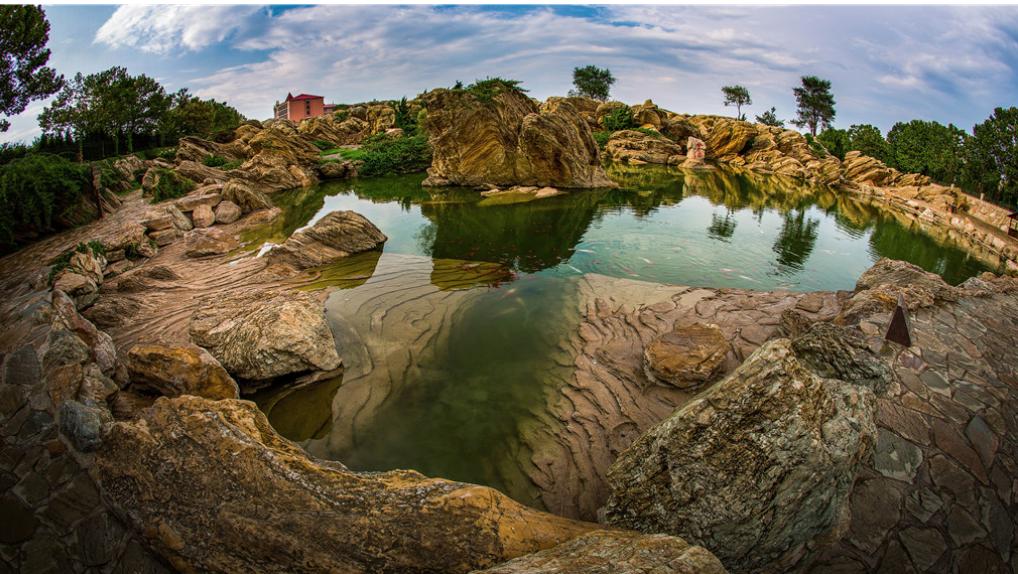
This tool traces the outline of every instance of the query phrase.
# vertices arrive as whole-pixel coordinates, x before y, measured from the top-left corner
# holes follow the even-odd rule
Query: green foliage
[[[344,159],[349,160],[363,160],[367,156],[367,152],[360,148],[339,148],[331,151],[337,153]]]
[[[45,98],[59,90],[63,82],[63,77],[57,75],[53,69],[45,66],[50,56],[50,50],[46,49],[50,27],[42,7],[25,5],[2,5],[0,9],[0,115],[8,117],[22,113],[31,101]],[[10,122],[6,119],[0,119],[0,133],[9,130]]]
[[[818,127],[826,129],[833,121],[835,117],[835,101],[831,91],[831,83],[815,76],[805,76],[801,78],[802,86],[792,89],[797,102],[797,118],[792,122],[799,127],[808,127],[811,135],[816,136]]]
[[[659,139],[668,139],[658,131],[650,128],[636,127],[638,128],[632,128],[636,131]]]
[[[90,186],[90,171],[87,166],[75,163],[51,154],[35,153],[12,161],[0,167],[0,245],[12,246],[16,244],[17,234],[28,232],[46,233],[57,230],[55,223],[57,218],[80,202],[84,190]]]
[[[219,102],[213,99],[201,99],[191,95],[186,89],[182,89],[171,96],[171,105],[160,122],[159,129],[160,134],[167,138],[177,138],[189,135],[208,138],[214,134],[232,130],[239,126],[245,119],[236,109],[223,102]]]
[[[972,136],[966,141],[965,150],[966,162],[964,178],[967,187],[975,193],[982,193],[992,200],[1013,208],[1018,207],[1018,107],[996,108],[991,116],[985,121],[974,126]]]
[[[483,103],[491,103],[494,97],[500,93],[513,91],[521,93],[528,91],[520,87],[521,81],[506,79],[498,77],[490,77],[483,80],[479,80],[470,85],[465,88],[452,88],[455,90],[464,90]]]
[[[593,133],[594,140],[596,141],[600,149],[604,149],[606,145],[610,139],[613,132],[607,131],[598,131]]]
[[[336,122],[341,122],[345,120],[349,117],[349,111],[345,109],[341,109],[334,112],[333,117]]]
[[[32,151],[32,148],[22,143],[6,143],[0,144],[0,165],[6,164],[16,159],[24,157]]]
[[[805,138],[813,153],[822,158],[827,156],[828,152],[824,146],[819,142],[810,134],[805,134]]]
[[[88,253],[90,250],[94,256],[100,257],[105,256],[106,252],[105,248],[102,243],[96,240],[91,240],[86,243],[80,243],[70,250],[63,253],[52,261],[48,277],[48,283],[51,285],[58,274],[69,266],[71,259],[75,253]]]
[[[321,140],[316,140],[311,143],[321,150],[327,150],[335,146],[333,144],[327,141]]]
[[[745,119],[741,112],[741,107],[744,106],[752,105],[752,101],[748,89],[740,85],[734,85],[730,86],[725,86],[721,88],[724,98],[724,106],[735,105],[737,108],[737,117],[741,120]]]
[[[573,75],[573,81],[574,89],[570,91],[570,96],[577,96],[586,97],[601,101],[608,101],[611,87],[616,80],[608,68],[599,68],[593,65],[587,66],[574,68]]]
[[[856,124],[851,126],[848,131],[849,143],[849,151],[855,150],[859,151],[864,155],[877,159],[887,164],[890,157],[890,152],[888,144],[877,127],[867,124]]]
[[[633,116],[631,109],[627,106],[620,106],[613,109],[603,117],[603,125],[605,129],[611,132],[622,130],[636,128],[637,124]]]
[[[815,138],[828,152],[836,157],[840,160],[843,160],[846,152],[850,150],[850,139],[848,131],[834,128],[827,128]]]
[[[417,130],[418,125],[416,119],[411,112],[406,97],[404,97],[394,104],[395,114],[395,125],[404,131],[405,135],[413,135]]]
[[[773,127],[779,127],[783,128],[785,126],[785,122],[776,117],[776,108],[772,106],[769,110],[760,115],[756,115],[756,122]]]
[[[215,155],[208,155],[203,160],[203,165],[210,167],[214,167],[214,168],[223,166],[228,163],[227,159],[223,157]]]
[[[431,149],[426,137],[420,134],[412,136],[388,136],[384,134],[377,134],[366,139],[356,153],[347,154],[344,149],[343,156],[352,159],[360,159],[364,164],[357,170],[360,175],[369,177],[393,174],[420,172],[430,166],[432,157]]]
[[[185,195],[196,187],[196,183],[172,170],[161,168],[156,168],[157,182],[151,191],[152,195],[152,203],[158,203],[170,199],[178,198]]]
[[[220,169],[227,171],[233,170],[238,168],[245,163],[241,160],[234,160],[223,164]]]
[[[176,148],[167,148],[156,154],[158,158],[170,161],[175,161],[177,150]]]
[[[947,184],[959,183],[962,169],[963,147],[967,136],[964,131],[950,124],[946,126],[934,121],[913,120],[907,123],[900,122],[894,125],[887,135],[889,154],[889,165],[907,173],[921,173],[940,183]]]

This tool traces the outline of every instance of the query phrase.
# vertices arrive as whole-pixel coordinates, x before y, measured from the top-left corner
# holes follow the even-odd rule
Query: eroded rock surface
[[[379,248],[388,239],[378,228],[363,216],[353,211],[335,211],[328,214],[309,228],[296,232],[281,245],[272,249],[268,256],[272,262],[286,264],[298,269],[305,269],[326,264],[354,254]]]
[[[677,327],[649,344],[644,354],[647,364],[648,376],[654,380],[681,388],[695,387],[711,379],[721,367],[730,350],[729,343],[719,327],[696,323],[688,326]]]
[[[169,346],[154,344],[139,344],[132,347],[127,353],[125,362],[132,387],[140,387],[148,389],[164,396],[173,397],[188,394],[214,399],[239,398],[239,390],[236,383],[214,357],[205,350],[195,345],[183,346]]]

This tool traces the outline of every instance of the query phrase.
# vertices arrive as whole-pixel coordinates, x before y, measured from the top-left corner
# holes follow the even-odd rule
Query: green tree
[[[829,153],[843,161],[846,151],[850,151],[850,139],[848,131],[834,128],[827,128],[816,137],[816,140],[820,142]]]
[[[44,98],[58,91],[63,83],[63,77],[57,75],[53,69],[45,66],[50,56],[50,50],[45,47],[48,41],[49,24],[41,7],[21,5],[0,5],[0,115],[6,116],[0,122],[0,132],[6,132],[10,127],[9,117],[23,112],[31,101]]]
[[[849,144],[848,151],[856,150],[867,156],[872,157],[881,161],[887,163],[889,159],[889,146],[878,128],[868,124],[856,124],[851,126],[848,131]]]
[[[193,95],[185,88],[171,95],[168,109],[159,120],[158,129],[162,143],[184,136],[191,135],[207,138],[221,132],[234,129],[245,119],[235,108],[213,99],[202,99]]]
[[[161,119],[167,113],[171,100],[162,85],[155,80],[143,74],[135,77],[127,75],[125,70],[124,75],[114,87],[115,107],[113,114],[117,124],[116,129],[125,135],[128,153],[134,152],[133,139],[135,135],[155,134]]]
[[[890,166],[907,173],[921,173],[942,184],[955,184],[959,182],[963,164],[963,151],[967,133],[951,124],[946,126],[934,121],[913,120],[907,123],[899,122],[892,127],[887,136]]]
[[[89,134],[101,131],[90,103],[85,84],[84,77],[81,73],[77,73],[71,81],[65,83],[49,106],[45,107],[38,119],[40,127],[46,135],[54,135],[67,132],[72,134],[78,145],[78,162],[83,161],[83,143]]]
[[[570,91],[570,95],[587,97],[601,101],[607,101],[609,97],[611,87],[616,81],[608,68],[599,68],[593,65],[588,66],[575,68],[573,72],[573,82],[575,89]]]
[[[1018,202],[1018,107],[996,108],[993,113],[987,120],[973,127],[973,135],[965,141],[965,159],[964,180],[967,188],[974,193],[986,194],[989,198],[1014,208]]]
[[[416,120],[410,110],[406,97],[404,95],[395,105],[395,125],[404,131],[405,135],[409,136],[415,134],[417,126]]]
[[[737,108],[737,118],[741,120],[745,119],[741,112],[741,107],[744,106],[752,105],[752,101],[748,89],[740,85],[734,85],[730,86],[725,86],[721,88],[724,96],[724,106],[735,105]]]
[[[812,136],[817,136],[817,127],[824,128],[829,127],[835,117],[835,101],[831,89],[831,83],[816,76],[803,76],[801,80],[802,86],[793,89],[793,93],[796,99],[798,117],[792,122],[799,127],[808,127]]]
[[[771,106],[770,110],[766,111],[762,114],[756,116],[756,121],[762,124],[775,127],[784,127],[785,124],[783,120],[778,119],[776,115],[776,108]]]

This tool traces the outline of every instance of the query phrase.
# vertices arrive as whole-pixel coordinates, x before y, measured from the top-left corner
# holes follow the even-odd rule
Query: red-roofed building
[[[301,93],[297,96],[288,93],[286,100],[282,102],[276,102],[274,109],[274,117],[278,119],[287,119],[298,122],[306,118],[320,116],[326,113],[326,107],[322,96]]]

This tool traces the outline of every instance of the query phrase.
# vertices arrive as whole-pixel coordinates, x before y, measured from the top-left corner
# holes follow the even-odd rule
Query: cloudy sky
[[[774,105],[782,119],[795,115],[791,89],[802,75],[817,75],[831,80],[837,103],[836,127],[871,122],[885,131],[897,121],[919,118],[950,122],[969,130],[997,106],[1018,106],[1018,7],[840,6],[809,7],[630,6],[574,6],[355,6],[269,7],[239,6],[49,6],[51,63],[63,75],[94,72],[116,64],[158,78],[170,91],[185,87],[202,96],[226,100],[250,118],[269,118],[273,102],[291,92],[317,93],[336,103],[413,96],[427,89],[490,76],[516,78],[538,98],[563,94],[570,89],[572,68],[588,64],[609,67],[617,78],[613,97],[633,104],[650,98],[663,107],[686,113],[733,113],[723,107],[720,86],[737,82],[749,88],[754,102],[747,113],[758,114]],[[37,134],[36,118],[44,103],[37,102],[15,120],[3,140],[29,140]]]

